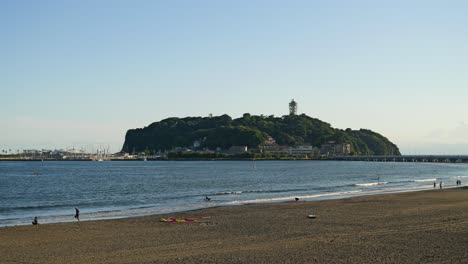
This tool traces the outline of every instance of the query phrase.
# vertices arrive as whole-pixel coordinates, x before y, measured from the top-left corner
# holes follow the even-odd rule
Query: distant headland
[[[228,115],[200,117],[170,118],[155,122],[144,128],[131,129],[127,131],[123,145],[122,152],[133,154],[139,153],[171,159],[214,158],[272,158],[276,159],[289,158],[324,159],[340,156],[376,155],[381,156],[401,156],[399,148],[385,137],[380,134],[367,129],[353,130],[349,128],[345,130],[334,128],[329,124],[318,119],[310,117],[304,114],[297,115],[297,104],[294,100],[289,104],[290,114],[281,117],[258,115],[252,115],[246,112],[241,118],[233,119]]]

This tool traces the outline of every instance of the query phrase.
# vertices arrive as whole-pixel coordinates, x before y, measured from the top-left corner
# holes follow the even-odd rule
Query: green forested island
[[[168,118],[151,124],[144,128],[131,129],[127,131],[122,151],[130,153],[139,153],[144,152],[148,154],[178,152],[185,150],[192,152],[220,152],[238,146],[247,146],[249,151],[257,153],[267,152],[266,144],[271,149],[275,149],[272,145],[291,148],[307,146],[323,152],[324,147],[332,144],[347,144],[349,151],[345,154],[352,155],[401,155],[398,147],[382,135],[367,129],[354,130],[348,129],[343,130],[334,128],[329,124],[318,119],[310,117],[304,114],[298,115],[289,115],[278,117],[261,115],[257,116],[246,113],[241,118],[233,119],[228,115],[202,117]]]

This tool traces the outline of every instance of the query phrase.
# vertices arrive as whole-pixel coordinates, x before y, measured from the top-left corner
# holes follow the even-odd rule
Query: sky
[[[288,103],[293,99],[298,102],[298,112],[320,119],[337,128],[369,129],[380,133],[399,146],[402,154],[468,154],[468,1],[336,1],[262,1],[258,0],[222,1],[118,1],[114,0],[52,1],[0,0],[0,149],[63,148],[83,148],[89,151],[104,147],[114,151],[121,150],[127,129],[140,128],[169,117],[205,116],[227,114],[236,119],[244,113],[282,116],[288,114]]]

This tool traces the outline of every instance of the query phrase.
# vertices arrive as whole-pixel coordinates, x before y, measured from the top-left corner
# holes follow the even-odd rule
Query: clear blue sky
[[[35,147],[56,148],[110,146],[113,151],[120,150],[127,129],[141,127],[168,117],[200,116],[226,114],[236,118],[245,113],[281,116],[287,114],[289,101],[294,98],[298,103],[298,111],[330,123],[337,128],[367,128],[383,134],[398,145],[404,153],[468,154],[468,1],[382,1],[90,1],[43,1],[1,0],[0,5],[0,86],[2,110],[0,114],[0,149]]]

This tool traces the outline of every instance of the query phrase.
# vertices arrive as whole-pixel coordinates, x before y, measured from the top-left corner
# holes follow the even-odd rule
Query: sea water
[[[51,161],[39,162],[1,161],[0,166],[0,226],[31,224],[32,219],[37,216],[40,223],[46,223],[74,221],[75,207],[80,209],[80,220],[109,219],[184,211],[209,207],[238,205],[250,203],[264,203],[292,201],[297,197],[301,200],[313,200],[332,199],[355,196],[433,189],[433,182],[443,182],[443,188],[456,187],[456,180],[468,181],[468,164],[373,162],[318,161],[122,161],[93,162],[89,161]],[[210,197],[211,201],[205,201],[205,196]]]

